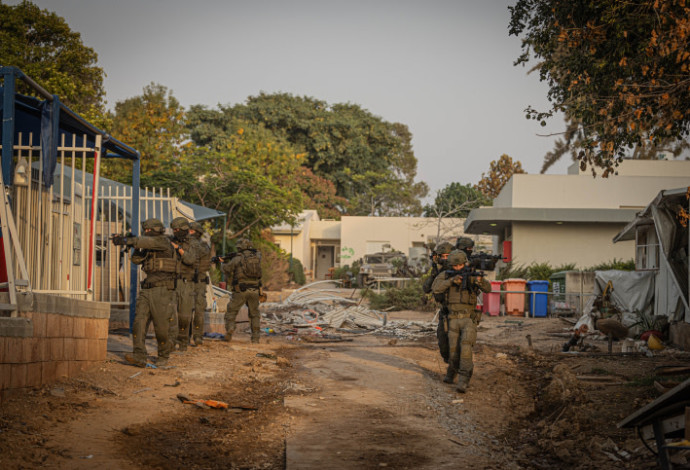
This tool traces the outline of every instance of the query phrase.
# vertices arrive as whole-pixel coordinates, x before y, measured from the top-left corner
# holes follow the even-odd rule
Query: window
[[[659,268],[659,245],[656,233],[653,225],[643,225],[636,228],[636,270],[651,270]]]

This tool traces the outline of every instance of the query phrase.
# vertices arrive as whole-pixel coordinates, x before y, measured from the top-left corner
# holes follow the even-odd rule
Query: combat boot
[[[257,344],[261,341],[260,340],[259,336],[252,336],[251,339],[251,343],[256,344]]]
[[[129,363],[137,367],[142,367],[142,368],[146,366],[146,362],[147,361],[138,359],[134,356],[130,354],[125,354],[124,359]]]
[[[168,365],[169,359],[167,358],[163,358],[159,357],[156,362],[156,366],[159,367],[165,367]]]
[[[452,365],[448,365],[446,374],[444,378],[443,377],[443,382],[448,384],[452,384],[457,374],[456,370]]]
[[[230,332],[226,332],[225,336],[223,337],[222,341],[227,342],[231,342],[233,333],[231,330]]]
[[[464,393],[466,392],[469,385],[469,377],[462,375],[460,375],[457,386],[456,387],[456,391],[460,393]]]

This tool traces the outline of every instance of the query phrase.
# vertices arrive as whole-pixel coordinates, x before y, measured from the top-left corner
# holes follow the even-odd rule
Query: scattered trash
[[[149,387],[147,387],[133,392],[133,394],[138,394],[143,392],[153,390]]]
[[[129,379],[132,379],[140,375],[143,372],[139,371],[141,372],[138,372],[134,374],[131,376],[129,376]]]
[[[65,397],[65,390],[62,388],[56,388],[58,387],[51,389],[50,393],[52,396],[59,397]]]
[[[178,380],[176,380],[174,384],[164,384],[164,386],[171,387],[177,387],[181,385],[181,382]]]
[[[235,405],[231,406],[227,403],[221,401],[208,399],[193,399],[183,394],[177,394],[177,398],[184,404],[191,404],[203,409],[222,409],[229,410],[227,409],[238,410],[249,410],[253,411],[258,409],[257,407],[249,406],[245,406]]]
[[[151,363],[146,362],[145,368],[157,369],[158,367],[155,365]]]
[[[91,454],[86,456],[82,456],[79,458],[84,459],[92,459],[93,457],[93,455]]]
[[[464,399],[454,399],[456,400],[452,400],[452,404],[460,404],[464,403]]]

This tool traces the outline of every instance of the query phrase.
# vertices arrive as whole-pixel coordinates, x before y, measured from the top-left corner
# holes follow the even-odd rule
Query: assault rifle
[[[127,233],[123,234],[111,234],[110,239],[113,244],[117,246],[125,246],[126,244],[127,238],[130,238],[134,235],[130,232]]]
[[[240,254],[237,252],[232,252],[226,255],[224,254],[221,256],[217,256],[211,257],[211,263],[215,264],[227,262]]]
[[[462,277],[461,290],[468,290],[476,292],[480,290],[476,283],[471,280],[472,277],[484,277],[485,273],[481,271],[476,270],[471,266],[467,266],[460,270],[445,270],[446,279],[457,276]]]
[[[468,263],[469,267],[479,270],[483,270],[494,271],[497,261],[501,260],[503,259],[501,255],[492,255],[484,252],[480,252],[475,254],[471,254],[468,258]]]

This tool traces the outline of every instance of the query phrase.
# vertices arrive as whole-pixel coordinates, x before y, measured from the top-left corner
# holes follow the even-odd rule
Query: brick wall
[[[0,399],[20,390],[49,384],[61,378],[74,376],[87,369],[101,363],[106,358],[109,314],[109,305],[101,302],[93,302],[39,294],[30,294],[19,298],[19,318],[4,318],[0,326]],[[24,328],[16,328],[19,324]]]

